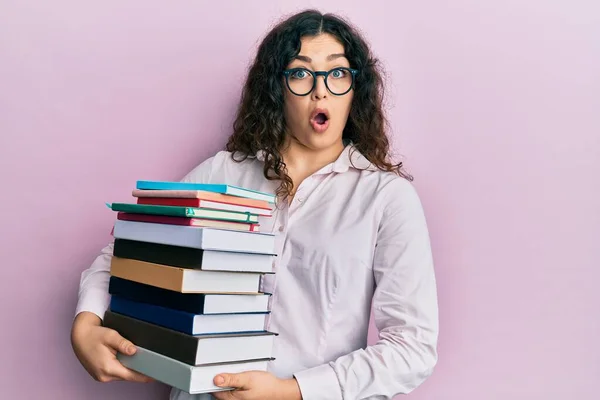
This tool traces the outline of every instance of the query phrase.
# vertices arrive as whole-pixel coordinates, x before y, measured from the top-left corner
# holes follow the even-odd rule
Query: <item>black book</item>
[[[103,323],[105,327],[115,330],[122,336],[130,341],[135,345],[177,360],[189,365],[199,365],[217,363],[233,362],[271,358],[274,338],[276,334],[268,331],[248,333],[237,333],[202,335],[192,335],[173,330],[107,310],[104,316]]]
[[[273,273],[273,264],[275,255],[269,254],[235,252],[228,251],[206,250],[195,248],[170,245],[117,238],[114,243],[113,255],[118,257],[182,268],[197,269],[216,271],[250,272]]]

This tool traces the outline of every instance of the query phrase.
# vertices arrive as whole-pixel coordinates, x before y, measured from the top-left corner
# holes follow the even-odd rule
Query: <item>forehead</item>
[[[326,58],[329,54],[344,53],[344,47],[340,41],[334,36],[327,33],[326,33],[315,36],[305,37],[301,38],[301,44],[300,55],[308,56],[314,60],[321,58]]]

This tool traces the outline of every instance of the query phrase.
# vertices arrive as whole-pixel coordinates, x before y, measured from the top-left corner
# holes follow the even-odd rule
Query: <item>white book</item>
[[[219,294],[206,294],[204,300],[204,314],[217,314],[238,313],[269,312],[269,305],[268,305],[270,296],[266,294],[258,295]]]
[[[232,204],[217,202],[206,200],[202,200],[201,206],[206,208],[238,212],[249,213],[258,215],[263,216],[272,216],[272,210],[264,209],[253,207],[241,205]]]
[[[196,365],[203,363],[207,363],[222,362],[222,360],[250,360],[260,358],[266,358],[272,356],[275,335],[271,334],[256,335],[244,334],[236,335],[217,335],[195,336],[197,339],[196,354]]]
[[[268,313],[254,313],[250,314],[198,314],[194,316],[191,335],[197,335],[223,333],[248,332],[256,332],[264,330]]]
[[[237,373],[254,370],[266,371],[269,359],[247,361],[230,363],[210,364],[195,366],[190,365],[138,346],[135,354],[131,356],[118,353],[117,357],[124,366],[173,387],[192,394],[207,393],[232,389],[219,387],[213,384],[214,377],[221,373]]]
[[[182,274],[181,285],[181,292],[184,293],[245,293],[253,294],[259,292],[261,276],[259,273],[244,273],[196,270],[176,268]],[[163,268],[175,268],[166,266]]]
[[[153,223],[121,220],[116,220],[113,233],[114,238],[132,240],[208,250],[213,250],[270,254],[275,254],[275,235],[270,233],[237,231],[222,229]]]
[[[254,254],[238,252],[231,252],[207,250],[203,252],[202,259],[201,269],[205,270],[218,271],[250,272],[273,273],[274,269],[275,255],[269,254]]]

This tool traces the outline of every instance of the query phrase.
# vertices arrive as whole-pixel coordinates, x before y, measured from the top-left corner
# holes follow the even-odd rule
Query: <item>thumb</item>
[[[230,374],[224,373],[217,375],[214,379],[214,385],[221,387],[231,387],[240,389],[245,387],[247,381],[247,377],[245,373]]]
[[[121,336],[118,332],[113,330],[107,336],[107,345],[114,349],[114,350],[126,355],[132,355],[136,353],[136,349],[133,343]]]

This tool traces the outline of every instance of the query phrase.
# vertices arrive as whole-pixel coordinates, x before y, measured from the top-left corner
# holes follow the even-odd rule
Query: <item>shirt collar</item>
[[[341,173],[346,172],[351,168],[358,170],[367,170],[374,171],[378,168],[372,164],[354,145],[352,142],[348,142],[340,155],[334,162],[321,169],[329,169],[325,172],[332,172]]]
[[[333,162],[325,166],[316,172],[314,174],[324,174],[332,172],[341,173],[348,171],[351,167],[357,170],[363,170],[376,171],[378,168],[374,165],[365,157],[360,152],[351,141],[344,141],[345,145],[344,149],[337,159]],[[259,150],[256,155],[256,158],[262,162],[264,161],[265,154],[263,150]]]

